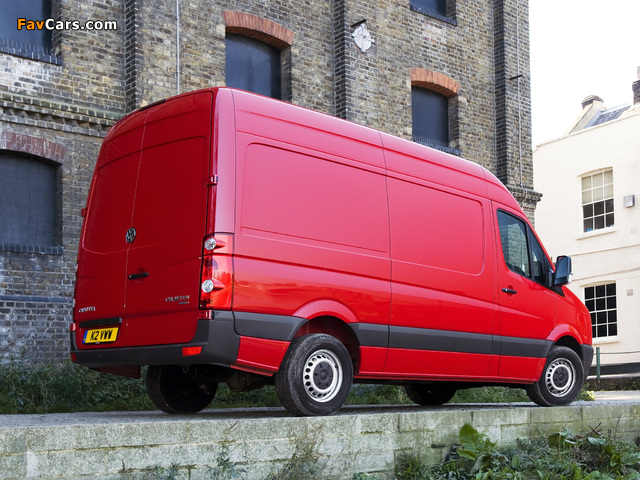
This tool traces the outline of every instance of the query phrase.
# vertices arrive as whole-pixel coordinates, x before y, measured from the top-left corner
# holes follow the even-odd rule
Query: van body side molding
[[[385,324],[359,323],[348,324],[356,335],[361,346],[374,347],[381,347],[386,348],[389,344],[389,326]]]
[[[546,340],[538,340],[526,338],[510,337],[499,337],[501,347],[500,355],[505,356],[534,357],[539,358],[546,358],[550,349],[553,345],[553,342]]]
[[[291,341],[293,337],[303,324],[307,322],[307,319],[293,316],[287,316],[234,311],[233,314],[235,321],[235,329],[238,335],[252,337],[274,340],[287,341]]]
[[[470,353],[492,355],[500,355],[499,343],[493,335],[472,333],[456,331],[450,331],[409,327],[397,327],[392,326],[390,330],[390,348],[441,351],[464,353]]]
[[[252,313],[234,311],[235,329],[238,335],[259,338],[283,341],[291,341],[296,333],[308,320],[302,317]],[[361,346],[378,347],[388,348],[389,340],[389,326],[386,324],[358,323],[347,324],[355,333]]]
[[[390,331],[390,348],[425,350],[462,353],[509,356],[540,358],[545,358],[553,343],[547,340],[501,336],[496,335],[407,327],[392,327]]]
[[[356,335],[361,346],[381,347],[463,353],[539,358],[545,358],[554,342],[546,340],[502,336],[454,331],[392,326],[360,322],[348,325]],[[298,330],[307,320],[300,317],[261,314],[246,312],[232,312],[235,319],[235,330],[239,335],[273,340],[290,341]]]

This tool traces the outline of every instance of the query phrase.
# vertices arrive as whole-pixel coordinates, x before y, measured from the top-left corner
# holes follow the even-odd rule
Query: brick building
[[[111,125],[129,111],[180,92],[227,84],[243,87],[446,150],[489,168],[507,185],[530,216],[540,196],[533,189],[529,69],[528,0],[461,1],[451,0],[392,0],[365,2],[350,0],[309,0],[294,3],[281,0],[192,1],[176,0],[26,0],[9,7],[0,20],[0,360],[23,355],[36,362],[67,358],[67,332],[71,317],[75,261],[83,208],[93,167],[102,139]],[[34,21],[48,19],[41,31]]]

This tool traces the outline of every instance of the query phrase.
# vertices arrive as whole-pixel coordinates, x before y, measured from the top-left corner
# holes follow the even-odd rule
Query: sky
[[[531,57],[531,71],[533,147],[562,136],[582,111],[581,102],[586,96],[597,95],[603,99],[605,108],[609,108],[632,103],[633,99],[631,87],[632,82],[638,78],[637,69],[640,65],[640,0],[529,0]]]

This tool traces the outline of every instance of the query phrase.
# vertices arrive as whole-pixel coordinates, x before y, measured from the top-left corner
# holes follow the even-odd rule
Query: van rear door
[[[126,345],[126,335],[122,326],[124,313],[125,277],[128,246],[125,237],[131,223],[131,211],[134,201],[141,142],[146,114],[136,114],[123,119],[112,128],[103,143],[96,165],[86,206],[83,212],[84,220],[78,254],[78,267],[75,290],[74,320],[77,324],[76,343],[79,348],[94,348],[104,344],[105,338],[99,338],[100,333],[109,334],[108,345],[115,347]],[[90,331],[96,338],[87,336]]]
[[[202,242],[205,235],[208,183],[207,179],[214,173],[210,172],[212,91],[195,94],[179,97],[133,115],[129,123],[135,127],[135,131],[126,130],[126,124],[115,132],[121,135],[113,148],[105,143],[87,207],[86,224],[81,246],[76,297],[75,320],[81,322],[93,319],[87,325],[99,325],[102,318],[113,317],[121,319],[117,341],[111,346],[129,346],[188,342],[196,331]],[[130,152],[121,157],[122,138],[127,138]],[[83,332],[81,328],[76,341],[82,349]],[[79,311],[84,306],[92,311]]]

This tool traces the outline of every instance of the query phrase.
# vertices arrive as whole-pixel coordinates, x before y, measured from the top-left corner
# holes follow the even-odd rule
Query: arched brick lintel
[[[6,150],[25,153],[54,161],[59,164],[63,164],[66,153],[66,146],[38,137],[17,133],[4,131],[0,133],[0,150]]]
[[[261,41],[271,45],[279,49],[285,48],[292,45],[293,39],[293,32],[281,25],[267,19],[257,16],[240,12],[230,11],[224,11],[223,16],[227,33],[232,33],[244,35]]]
[[[429,89],[450,98],[458,94],[460,84],[451,78],[441,73],[435,71],[417,68],[413,69],[410,69],[411,85]]]

